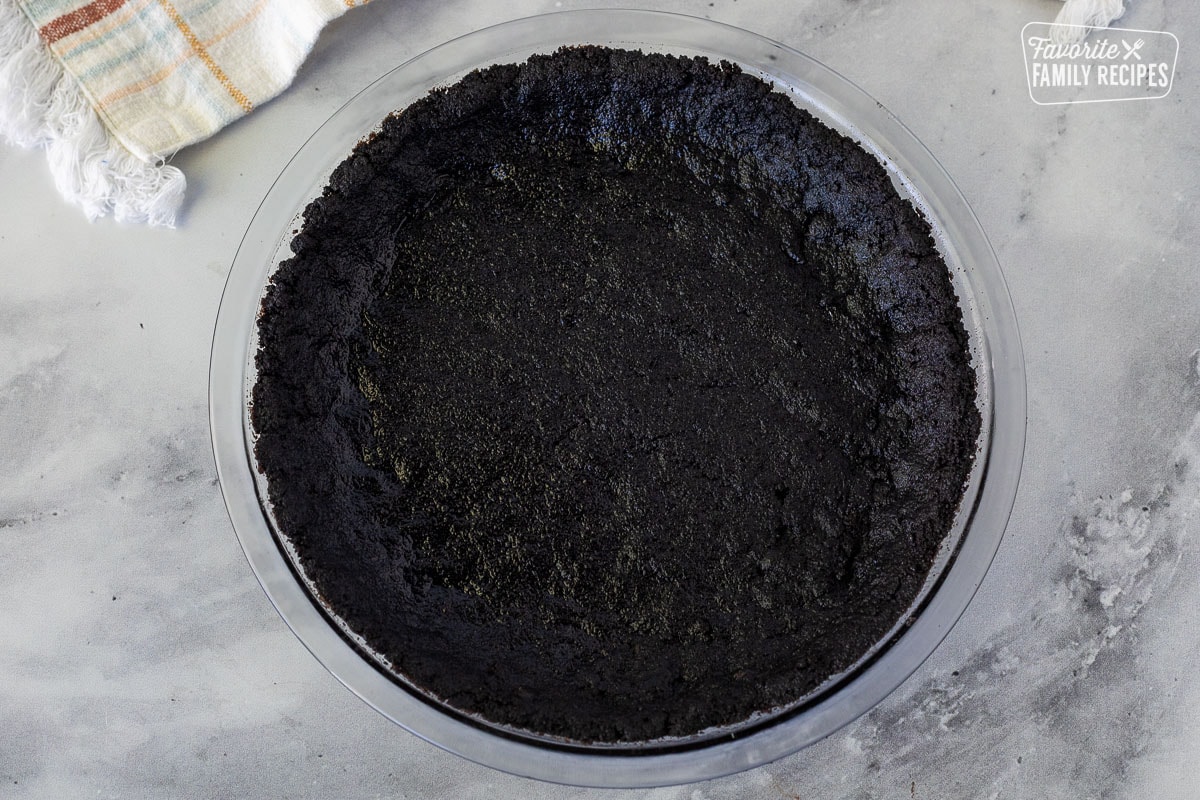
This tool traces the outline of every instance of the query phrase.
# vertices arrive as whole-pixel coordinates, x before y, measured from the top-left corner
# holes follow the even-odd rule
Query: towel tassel
[[[148,163],[136,157],[108,132],[72,75],[68,75],[40,39],[34,27],[14,0],[0,0],[0,136],[19,147],[45,149],[56,187],[65,198],[82,208],[90,220],[110,214],[118,221],[173,228],[182,201],[186,183],[183,172],[162,162]]]
[[[1060,25],[1077,27],[1052,28],[1051,37],[1058,43],[1071,43],[1081,41],[1087,36],[1083,26],[1105,28],[1124,14],[1123,0],[1067,0],[1054,21]]]

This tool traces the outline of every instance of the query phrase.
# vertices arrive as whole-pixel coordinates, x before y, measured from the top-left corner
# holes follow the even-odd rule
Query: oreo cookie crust
[[[280,534],[289,541],[320,602],[389,662],[395,673],[452,708],[501,725],[580,742],[640,742],[732,725],[802,698],[861,658],[909,611],[953,522],[974,457],[981,423],[962,312],[927,222],[896,191],[879,161],[755,77],[702,60],[581,46],[479,71],[391,116],[336,169],[322,195],[312,202],[263,299],[251,410],[255,455]]]

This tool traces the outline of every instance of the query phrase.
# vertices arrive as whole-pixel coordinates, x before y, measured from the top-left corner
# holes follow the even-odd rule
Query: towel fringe
[[[71,202],[81,207],[90,221],[111,213],[117,221],[172,228],[182,203],[186,180],[180,169],[161,163],[148,163],[134,156],[106,129],[73,76],[67,74],[40,39],[34,27],[14,0],[0,0],[0,136],[20,147],[44,149],[58,191]]]
[[[1123,0],[1066,0],[1055,21],[1057,25],[1074,26],[1107,27],[1124,14]],[[1086,31],[1079,27],[1051,28],[1051,37],[1055,43],[1067,44],[1082,41],[1086,36]]]

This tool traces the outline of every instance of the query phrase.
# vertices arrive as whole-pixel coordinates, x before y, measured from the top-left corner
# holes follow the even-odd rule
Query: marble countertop
[[[1039,107],[1028,96],[1019,33],[1026,22],[1051,20],[1060,4],[1047,0],[982,5],[944,0],[716,0],[708,4],[661,0],[636,5],[703,15],[771,36],[813,55],[862,86],[909,126],[954,177],[987,231],[1008,279],[1023,338],[1029,390],[1028,445],[1016,506],[995,563],[968,613],[927,663],[879,708],[819,744],[767,767],[703,784],[620,794],[632,798],[1195,798],[1200,779],[1200,686],[1191,667],[1200,655],[1200,550],[1197,545],[1200,306],[1200,98],[1190,33],[1200,31],[1200,5],[1133,0],[1122,27],[1173,31],[1181,43],[1175,87],[1164,100]],[[572,1],[380,0],[330,25],[287,94],[173,160],[189,178],[189,198],[175,232],[89,222],[57,197],[41,154],[0,147],[0,611],[0,797],[566,798],[618,796],[513,778],[444,753],[385,720],[332,678],[289,631],[254,580],[225,513],[213,463],[207,416],[208,353],[222,288],[245,226],[281,167],[315,127],[383,70],[446,39],[501,20],[581,5]]]

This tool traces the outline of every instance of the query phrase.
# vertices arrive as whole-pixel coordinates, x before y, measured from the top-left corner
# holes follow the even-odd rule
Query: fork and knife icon
[[[1128,60],[1131,56],[1140,61],[1142,57],[1139,51],[1145,43],[1144,39],[1139,39],[1131,45],[1128,41],[1120,40],[1125,49],[1124,55],[1122,56],[1123,60]]]

